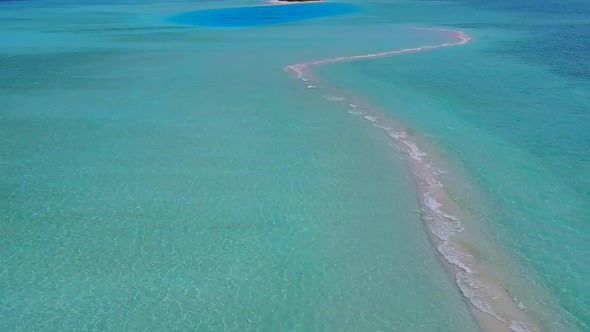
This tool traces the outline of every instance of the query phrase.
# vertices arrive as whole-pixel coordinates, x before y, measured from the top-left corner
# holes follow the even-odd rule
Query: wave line
[[[352,115],[359,116],[370,122],[376,127],[385,131],[407,158],[409,166],[417,181],[423,208],[423,217],[435,241],[437,250],[452,267],[458,288],[474,309],[493,319],[496,323],[491,323],[479,314],[475,315],[484,329],[491,331],[504,330],[518,331],[538,331],[537,327],[522,309],[522,304],[515,302],[506,289],[477,272],[477,261],[465,248],[452,241],[453,237],[465,229],[458,218],[444,211],[445,206],[460,209],[443,188],[443,183],[438,179],[441,172],[412,139],[406,130],[400,129],[401,125],[393,123],[385,124],[367,108],[359,109],[358,101],[353,101],[348,98],[332,96],[323,96],[329,101],[344,103],[350,108],[348,112]],[[434,45],[430,45],[359,55],[339,57],[305,62],[286,66],[285,70],[295,75],[306,84],[308,88],[319,88],[319,80],[314,77],[310,69],[316,66],[341,62],[390,56],[395,56],[463,45],[472,41],[471,37],[463,31],[437,28],[413,27],[411,29],[441,32],[453,36],[453,41]],[[309,84],[314,81],[314,85]]]

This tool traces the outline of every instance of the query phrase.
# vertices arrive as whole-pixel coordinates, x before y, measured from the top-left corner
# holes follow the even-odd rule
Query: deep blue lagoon
[[[180,24],[219,27],[234,27],[255,26],[284,23],[315,18],[347,14],[359,11],[360,7],[349,4],[339,3],[307,3],[305,4],[277,5],[242,7],[217,9],[194,11],[182,13],[171,17],[171,21]]]

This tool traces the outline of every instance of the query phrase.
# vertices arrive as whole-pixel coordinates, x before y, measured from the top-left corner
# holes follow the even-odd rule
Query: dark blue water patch
[[[347,14],[359,11],[360,7],[354,5],[342,3],[332,3],[314,3],[259,6],[216,9],[187,12],[175,15],[170,18],[172,22],[179,24],[218,27],[236,27],[255,26],[277,24],[317,18],[331,16]]]
[[[476,7],[486,10],[503,11],[522,16],[522,21],[514,20],[510,22],[479,22],[471,24],[452,24],[457,27],[475,29],[482,28],[505,29],[509,31],[519,31],[528,33],[531,37],[527,40],[518,40],[495,51],[499,53],[515,55],[527,61],[546,66],[556,73],[576,79],[590,80],[590,67],[587,62],[590,57],[590,25],[587,21],[590,17],[590,0],[522,0],[518,1],[508,0],[457,0],[469,7]],[[530,18],[534,19],[535,24],[531,24]],[[426,2],[431,0],[420,0]]]

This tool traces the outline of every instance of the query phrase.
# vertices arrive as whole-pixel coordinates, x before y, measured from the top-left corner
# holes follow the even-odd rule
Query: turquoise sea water
[[[253,1],[96,2],[34,1],[0,2],[0,139],[0,224],[3,230],[0,251],[0,331],[84,330],[315,331],[469,331],[488,326],[473,317],[471,303],[488,303],[490,311],[508,323],[525,317],[530,330],[583,331],[590,325],[589,269],[590,171],[590,75],[587,71],[589,6],[581,1],[558,2],[551,0],[528,2],[350,1],[360,12],[278,24],[228,28],[179,25],[169,19],[192,11],[262,5]],[[445,190],[440,199],[465,228],[452,241],[468,255],[473,279],[485,286],[504,288],[518,313],[504,312],[487,292],[468,293],[438,251],[423,198],[423,186],[404,147],[369,120],[378,113],[380,125],[400,126],[437,169]],[[453,35],[432,30],[414,30],[413,26],[463,30],[473,38],[469,44],[397,56],[333,63],[311,68],[314,82],[302,82],[283,68],[291,64],[451,42]]]
[[[502,248],[516,258],[514,267],[484,251],[479,253],[480,258],[497,266],[504,286],[519,299],[528,298],[522,304],[548,330],[586,330],[590,321],[588,309],[590,299],[585,280],[589,272],[588,222],[590,218],[589,163],[590,87],[585,62],[588,57],[586,30],[590,13],[585,2],[550,2],[513,4],[489,3],[464,8],[460,3],[430,5],[438,14],[434,22],[449,24],[459,29],[466,29],[474,38],[474,42],[464,47],[412,55],[412,57],[393,57],[338,65],[325,69],[328,75],[377,104],[436,144],[439,153],[452,164],[446,187],[466,210],[472,211],[478,229],[491,244]],[[433,23],[432,17],[406,14],[425,8],[407,3],[399,16],[399,7],[386,13],[392,21],[419,24]],[[520,283],[512,284],[517,279],[524,279],[525,283],[542,289],[543,297]]]

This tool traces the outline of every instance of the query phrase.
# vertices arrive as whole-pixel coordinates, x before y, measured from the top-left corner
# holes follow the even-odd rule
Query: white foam
[[[352,115],[356,115],[358,116],[363,115],[366,113],[362,111],[352,110],[348,110],[348,113]]]
[[[308,85],[307,87],[308,89],[312,89],[317,88],[317,86],[313,85]]]
[[[437,248],[438,252],[456,269],[456,282],[463,295],[467,298],[472,305],[480,311],[489,314],[499,321],[507,325],[514,332],[525,332],[534,331],[534,328],[520,322],[508,322],[493,310],[490,302],[495,302],[505,296],[487,286],[478,279],[478,272],[472,265],[473,256],[462,251],[453,245],[453,236],[463,231],[464,227],[458,218],[443,211],[444,205],[439,199],[439,192],[443,186],[436,175],[443,173],[427,159],[427,154],[418,148],[416,143],[412,142],[406,132],[393,130],[379,126],[375,126],[386,130],[389,135],[409,158],[411,167],[419,181],[422,194],[423,211],[427,226],[432,234],[442,242]],[[517,309],[522,310],[521,304],[514,300],[517,305]]]
[[[324,96],[325,99],[329,101],[343,101],[344,99],[343,97],[331,96]]]
[[[369,121],[374,122],[375,122],[379,119],[377,118],[372,116],[366,115],[365,114],[364,118]]]
[[[388,131],[392,129],[391,128],[377,124],[373,124],[373,126],[374,126],[381,129]]]
[[[473,272],[468,261],[472,256],[465,253],[459,251],[452,247],[448,242],[444,242],[444,243],[438,246],[437,249],[442,256],[450,263],[455,266],[468,273],[473,273]]]
[[[482,312],[486,313],[494,317],[500,321],[505,323],[505,321],[498,316],[492,309],[488,303],[482,295],[489,292],[489,288],[486,287],[480,284],[476,278],[474,278],[472,273],[460,272],[456,274],[456,281],[459,288],[463,294],[472,304],[475,307]],[[492,294],[490,296],[494,297]]]
[[[451,240],[454,235],[463,231],[463,227],[459,219],[443,211],[444,206],[437,197],[437,193],[443,186],[436,176],[441,172],[428,161],[427,156],[417,145],[409,139],[409,135],[405,132],[386,129],[387,133],[410,159],[413,171],[419,180],[422,193],[422,198],[424,217],[431,233],[443,242],[436,248],[446,261],[457,269],[456,280],[458,286],[465,297],[479,310],[500,319],[492,310],[486,299],[492,293],[479,283],[476,277],[476,272],[470,263],[472,256],[457,249],[451,244]]]
[[[520,322],[511,322],[509,325],[509,329],[515,332],[528,332],[533,331],[534,328],[524,323]]]
[[[348,106],[352,108],[356,108],[359,106],[354,104],[349,104]]]
[[[406,149],[405,149],[409,156],[415,161],[419,163],[423,163],[424,161],[423,157],[425,157],[427,153],[422,152],[417,146],[417,145],[410,141],[406,140],[402,140],[403,145],[405,145]],[[421,164],[424,168],[428,169],[430,168],[428,164]],[[404,134],[407,138],[407,134],[404,133]],[[429,177],[428,180],[430,180]]]

